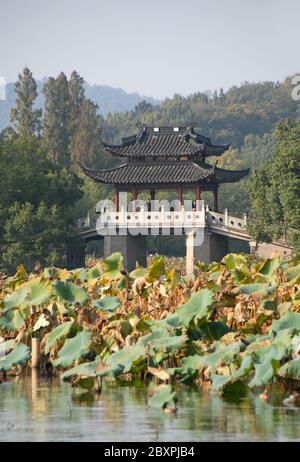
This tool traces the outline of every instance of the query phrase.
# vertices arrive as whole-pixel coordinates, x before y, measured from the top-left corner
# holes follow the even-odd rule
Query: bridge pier
[[[70,245],[67,249],[67,253],[66,258],[67,262],[67,269],[73,269],[83,267],[85,266],[85,242],[83,241],[76,241],[75,245]]]
[[[192,230],[186,233],[186,274],[194,274],[194,264],[200,260],[206,264],[208,264],[214,261],[219,261],[227,254],[229,249],[228,244],[228,240],[226,236],[218,235],[211,232],[206,228],[203,231],[203,237],[199,235],[200,236],[195,237],[195,230]],[[201,245],[197,245],[198,243],[202,240]]]
[[[128,271],[132,271],[136,266],[136,262],[140,265],[145,267],[147,266],[146,247],[146,236],[140,235],[134,236],[129,234],[125,235],[104,236],[104,258],[106,258],[114,252],[120,252],[123,257],[123,262],[124,268]]]

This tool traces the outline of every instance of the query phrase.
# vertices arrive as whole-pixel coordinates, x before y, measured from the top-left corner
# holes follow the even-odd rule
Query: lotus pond
[[[167,270],[163,257],[157,256],[148,268],[138,268],[130,273],[123,270],[121,254],[116,253],[92,267],[69,271],[56,268],[37,268],[35,273],[28,274],[22,265],[12,277],[0,276],[0,334],[1,412],[7,412],[7,403],[19,402],[13,397],[28,393],[28,378],[22,379],[30,370],[32,341],[40,346],[39,375],[45,395],[45,419],[50,407],[52,415],[60,416],[59,404],[53,409],[55,399],[76,402],[80,420],[82,413],[91,416],[106,404],[113,409],[112,401],[124,402],[123,418],[136,412],[143,416],[146,426],[157,419],[170,423],[163,426],[167,439],[172,437],[168,432],[175,428],[174,439],[182,439],[176,433],[184,421],[198,422],[190,427],[197,432],[199,424],[213,427],[215,402],[221,415],[230,418],[229,434],[245,434],[238,431],[238,424],[247,429],[252,421],[254,439],[256,434],[256,409],[268,409],[270,436],[276,426],[289,421],[292,429],[298,417],[300,381],[300,256],[287,259],[276,257],[264,261],[248,255],[229,254],[219,263],[213,263],[208,266],[198,263],[196,277],[184,277],[174,266]],[[277,438],[299,438],[293,429],[288,435],[282,425]],[[233,414],[240,423],[232,425]],[[257,431],[266,437],[269,431]],[[242,413],[249,416],[244,423]],[[191,433],[186,439],[194,439]],[[26,410],[25,420],[30,417]]]
[[[182,386],[177,389],[178,410],[176,414],[165,414],[159,409],[147,406],[147,393],[144,387],[106,386],[97,400],[89,401],[78,399],[69,384],[63,383],[57,378],[46,379],[33,372],[33,377],[29,373],[27,377],[3,383],[0,395],[0,441],[125,441],[146,441],[151,442],[172,441],[176,442],[203,441],[300,441],[300,412],[298,408],[280,406],[282,394],[275,394],[271,400],[266,402],[254,395],[250,395],[238,402],[231,402],[205,391],[194,390],[189,387]]]

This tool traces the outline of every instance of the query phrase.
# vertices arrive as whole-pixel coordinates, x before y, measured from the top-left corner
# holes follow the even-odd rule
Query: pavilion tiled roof
[[[194,183],[202,181],[216,183],[224,183],[237,181],[248,174],[249,170],[231,171],[217,168],[204,163],[200,165],[191,161],[174,162],[150,162],[146,163],[138,162],[131,162],[111,169],[103,170],[91,170],[81,166],[86,175],[98,182],[109,184],[127,185],[134,184],[149,184],[156,185],[180,183]]]
[[[203,158],[206,156],[218,156],[228,149],[230,145],[216,145],[212,144],[210,138],[195,132],[193,128],[184,126],[172,127],[150,127],[142,126],[139,133],[122,139],[122,144],[118,145],[112,145],[102,142],[106,150],[113,155],[130,158],[162,158],[187,157],[191,159]]]

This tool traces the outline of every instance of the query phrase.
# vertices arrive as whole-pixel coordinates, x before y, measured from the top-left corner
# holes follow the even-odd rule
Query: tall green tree
[[[71,106],[68,79],[63,72],[56,79],[51,77],[45,84],[43,90],[45,99],[44,104],[43,133],[43,142],[49,158],[56,164],[62,166],[69,166],[70,162],[69,146],[71,133],[70,126],[70,116]]]
[[[71,157],[73,162],[80,161],[87,165],[94,166],[99,162],[101,147],[100,137],[101,129],[101,117],[97,114],[98,106],[90,100],[87,99],[82,102],[77,119],[76,129],[73,134],[70,145]]]
[[[11,121],[14,125],[18,133],[22,136],[31,136],[40,132],[41,126],[41,121],[42,109],[34,109],[34,104],[38,95],[37,90],[37,85],[31,71],[27,67],[18,75],[18,79],[15,84],[16,102],[16,106],[11,109]]]
[[[249,231],[260,241],[268,241],[286,236],[289,241],[297,247],[300,247],[300,122],[291,122],[288,118],[282,122],[277,124],[274,132],[276,143],[275,152],[273,158],[267,161],[258,169],[254,173],[249,184],[249,191],[251,203],[251,217],[249,227]]]
[[[70,114],[69,123],[70,135],[73,136],[77,129],[78,125],[78,121],[80,114],[82,105],[85,99],[84,80],[76,71],[73,71],[71,75],[68,83],[70,102]]]

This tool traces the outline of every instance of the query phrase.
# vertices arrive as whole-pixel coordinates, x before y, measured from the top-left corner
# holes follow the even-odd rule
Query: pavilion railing
[[[246,215],[243,219],[229,215],[226,208],[223,213],[219,213],[211,211],[207,208],[203,207],[199,210],[186,211],[183,207],[180,211],[165,211],[163,208],[158,211],[148,211],[143,209],[139,211],[133,211],[129,212],[123,209],[120,212],[103,210],[99,213],[93,214],[88,213],[87,217],[77,220],[76,227],[78,232],[82,232],[88,230],[113,227],[122,228],[171,228],[190,227],[195,228],[208,226],[213,229],[218,230],[231,231],[235,233],[240,233],[246,235]]]

